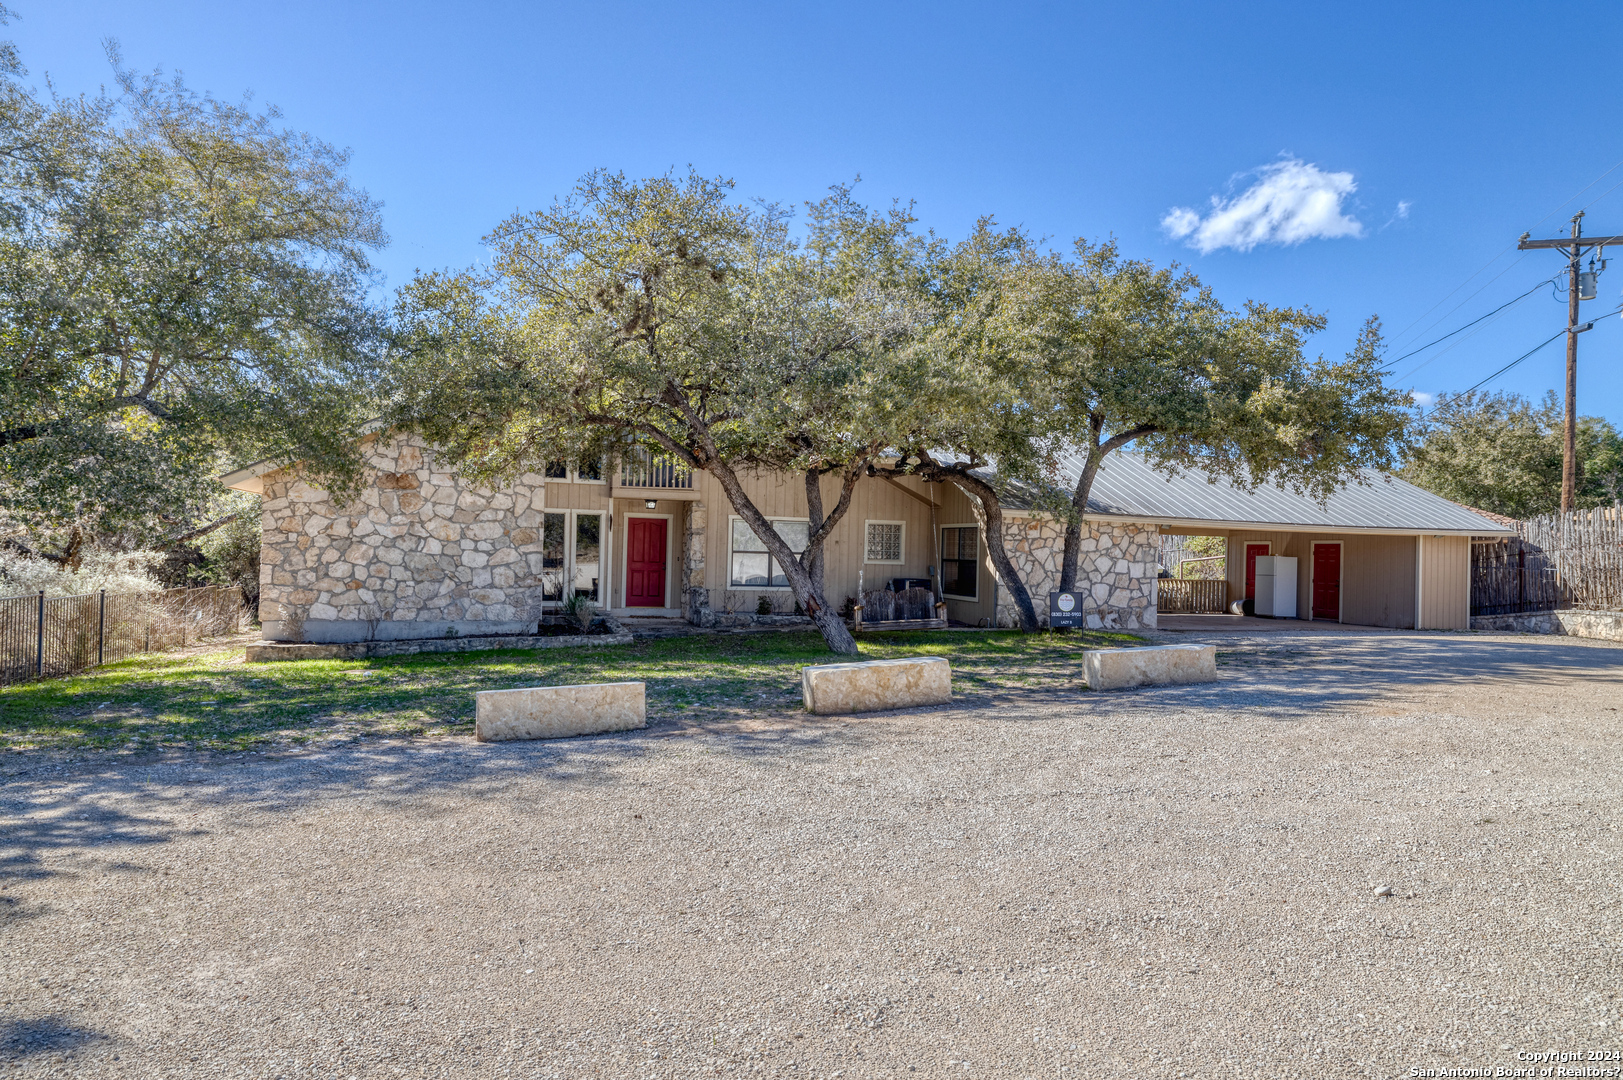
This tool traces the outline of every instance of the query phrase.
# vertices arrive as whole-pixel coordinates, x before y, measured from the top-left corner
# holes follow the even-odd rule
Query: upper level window
[[[942,593],[960,599],[975,600],[978,595],[978,528],[974,526],[956,526],[942,528]]]
[[[587,463],[583,465],[572,467],[561,461],[552,461],[547,463],[544,474],[547,479],[569,482],[602,482],[603,466],[601,461]]]
[[[901,522],[875,521],[865,521],[865,562],[897,564],[903,562],[903,544],[905,524]]]
[[[746,522],[734,516],[731,520],[729,562],[729,585],[733,588],[788,588],[789,582],[780,565],[767,551],[766,547]],[[772,524],[775,530],[793,552],[798,555],[806,549],[809,533],[809,523],[803,520],[773,519]]]

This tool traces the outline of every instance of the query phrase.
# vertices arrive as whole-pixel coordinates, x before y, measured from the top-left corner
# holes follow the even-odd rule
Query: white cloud
[[[1330,173],[1302,160],[1288,159],[1258,168],[1258,181],[1232,200],[1212,196],[1210,212],[1203,217],[1195,209],[1174,206],[1160,221],[1167,233],[1205,254],[1226,247],[1245,252],[1262,243],[1292,245],[1316,238],[1358,237],[1364,234],[1363,223],[1342,213],[1342,201],[1357,189],[1351,172]]]
[[[1396,214],[1399,219],[1407,219],[1413,204],[1410,200],[1401,200],[1397,203]]]
[[[1413,391],[1410,396],[1415,404],[1422,409],[1428,408],[1434,404],[1436,400],[1436,395],[1428,392]]]

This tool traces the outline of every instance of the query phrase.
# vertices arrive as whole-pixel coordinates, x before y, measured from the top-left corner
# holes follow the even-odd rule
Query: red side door
[[[1318,543],[1313,546],[1312,618],[1317,620],[1340,621],[1341,545],[1336,543]]]
[[[664,607],[666,598],[667,520],[660,518],[634,518],[627,519],[627,570],[626,603],[627,607]]]
[[[1266,556],[1270,554],[1270,545],[1266,543],[1247,543],[1245,547],[1245,598],[1255,598],[1256,560],[1259,556]]]

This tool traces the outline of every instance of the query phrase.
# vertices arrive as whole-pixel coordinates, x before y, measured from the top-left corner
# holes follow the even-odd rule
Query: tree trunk
[[[1096,414],[1091,419],[1092,437],[1086,461],[1071,499],[1074,515],[1065,525],[1063,555],[1058,590],[1062,592],[1074,591],[1079,569],[1080,544],[1086,523],[1087,503],[1100,466],[1106,456],[1136,439],[1155,433],[1156,429],[1150,425],[1143,425],[1118,434],[1103,442],[1099,439],[1105,418]]]
[[[1090,448],[1087,461],[1080,475],[1071,500],[1074,517],[1066,523],[1063,541],[1063,553],[1058,591],[1070,592],[1075,591],[1079,568],[1080,543],[1086,524],[1086,509],[1092,486],[1097,473],[1100,458],[1096,448]]]
[[[823,528],[810,530],[816,542],[809,540],[804,564],[801,556],[793,552],[745,492],[735,472],[727,464],[712,459],[706,466],[726,493],[733,508],[750,527],[785,573],[794,597],[811,616],[831,651],[847,655],[857,655],[858,649],[854,637],[837,610],[832,608],[806,566],[822,562],[822,545],[832,526],[826,519]],[[849,489],[835,512],[842,516],[849,503]],[[817,494],[817,510],[821,508],[820,487]],[[854,475],[849,483],[854,486]]]
[[[1001,503],[994,487],[968,471],[970,466],[948,468],[941,466],[921,453],[922,465],[918,471],[929,479],[950,482],[971,496],[970,501],[986,539],[988,552],[1001,580],[1014,602],[1020,619],[1020,630],[1034,632],[1040,629],[1036,611],[1029,592],[1008,554],[1004,544]]]

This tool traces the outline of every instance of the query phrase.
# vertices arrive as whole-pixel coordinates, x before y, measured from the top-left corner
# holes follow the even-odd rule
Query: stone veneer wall
[[[1087,604],[1087,626],[1094,629],[1155,629],[1157,611],[1158,531],[1154,526],[1089,522],[1087,534],[1082,537],[1078,573],[1078,589],[1089,593],[1092,601]],[[1051,520],[1004,519],[1005,548],[1030,593],[1041,624],[1047,625],[1048,593],[1058,588],[1063,550],[1064,526]],[[995,622],[1001,626],[1017,626],[1020,620],[1007,590],[1000,586]]]
[[[1563,635],[1623,642],[1623,612],[1609,612],[1582,610],[1561,610],[1557,611],[1488,616],[1470,616],[1470,630],[1482,631]]]
[[[366,483],[354,504],[336,506],[330,495],[286,470],[267,475],[262,502],[261,613],[266,639],[331,642],[533,632],[541,611],[541,511],[544,506],[544,477],[529,473],[502,491],[481,490],[434,464],[431,451],[414,439],[392,439],[369,447]]]

